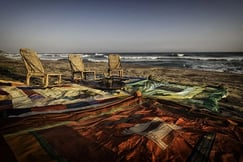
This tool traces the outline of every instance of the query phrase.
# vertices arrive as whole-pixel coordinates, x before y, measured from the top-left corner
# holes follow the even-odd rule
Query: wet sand
[[[201,85],[220,86],[224,86],[228,91],[228,96],[220,101],[219,105],[230,110],[243,115],[243,74],[237,74],[217,72],[195,70],[183,69],[171,68],[167,68],[143,66],[135,64],[128,64],[122,63],[123,68],[125,76],[142,77],[151,77],[155,80],[164,81],[183,84],[188,85]],[[25,68],[22,60],[15,60],[6,58],[0,54],[0,79],[3,80],[12,81],[25,82]],[[48,61],[42,59],[42,64],[47,72],[55,72],[63,74],[63,83],[70,83],[71,75],[71,71],[70,66],[68,60]],[[96,71],[97,75],[102,75],[107,73],[108,68],[107,63],[101,63],[85,62],[85,68]],[[33,82],[38,82],[40,81],[34,78]]]

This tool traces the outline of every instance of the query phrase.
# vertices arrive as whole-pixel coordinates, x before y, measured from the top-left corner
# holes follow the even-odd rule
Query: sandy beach
[[[124,76],[142,77],[146,78],[150,76],[152,79],[160,81],[165,81],[173,83],[178,83],[188,85],[199,85],[222,86],[227,88],[228,94],[227,98],[221,100],[219,104],[224,107],[228,109],[242,113],[243,109],[243,75],[241,74],[224,73],[220,72],[205,71],[185,69],[167,68],[155,67],[143,66],[135,64],[124,64],[123,62],[122,66],[124,70]],[[25,82],[25,68],[22,60],[18,60],[10,59],[0,55],[0,79],[10,81],[14,81]],[[42,60],[43,66],[47,72],[57,72],[63,74],[63,83],[70,83],[71,75],[71,71],[70,66],[68,60],[57,60],[59,61]],[[101,76],[107,73],[108,68],[107,63],[103,63],[85,62],[85,68],[87,69],[96,71],[97,75]],[[39,80],[32,79],[33,82],[39,82]]]
[[[68,60],[48,61],[41,60],[47,72],[63,73],[62,86],[52,86],[47,88],[37,87],[18,86],[2,84],[0,91],[1,102],[0,106],[1,110],[0,135],[0,148],[5,156],[0,157],[1,161],[50,161],[54,159],[69,161],[175,161],[220,161],[242,161],[242,151],[243,99],[243,75],[237,74],[204,71],[184,69],[153,67],[134,64],[122,64],[125,76],[130,77],[149,78],[143,86],[152,88],[152,96],[151,91],[142,91],[142,97],[137,90],[134,96],[124,90],[104,91],[72,82],[70,66]],[[25,83],[25,68],[22,60],[14,60],[0,56],[0,77],[1,83],[11,81]],[[166,82],[164,89],[170,85],[179,85],[184,88],[190,92],[177,96],[163,94],[160,98],[156,98],[156,93],[160,90],[151,86],[151,82],[156,84]],[[98,78],[107,74],[107,63],[101,63],[85,62],[85,68],[96,71]],[[220,111],[205,107],[215,102]],[[40,79],[31,79],[32,85],[39,84]],[[227,91],[226,98],[222,98],[222,89]],[[200,96],[207,96],[200,101]],[[221,99],[218,104],[217,95]],[[199,96],[192,94],[200,92]],[[128,83],[125,87],[129,89]],[[191,93],[194,97],[189,97]],[[150,93],[147,97],[146,92]]]

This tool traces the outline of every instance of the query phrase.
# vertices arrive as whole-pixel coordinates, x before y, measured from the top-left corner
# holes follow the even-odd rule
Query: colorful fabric
[[[163,99],[183,104],[190,106],[194,105],[193,106],[201,108],[205,108],[209,110],[215,112],[219,112],[218,101],[227,96],[227,91],[225,88],[221,87],[199,86],[183,85],[165,82],[162,82],[150,80],[144,80],[142,81],[136,82],[134,83],[130,83],[126,85],[125,90],[129,92],[129,93],[133,93],[137,91],[141,91],[142,95],[148,97]]]
[[[95,106],[92,108],[69,112],[44,114],[17,118],[8,118],[0,122],[0,148],[1,152],[0,161],[36,161],[104,161],[108,162],[121,161],[135,161],[139,162],[148,161],[188,161],[195,159],[210,161],[241,161],[243,158],[243,130],[242,126],[243,122],[235,121],[237,124],[233,125],[226,120],[228,119],[207,115],[208,112],[201,113],[197,112],[188,112],[182,105],[171,102],[156,99],[137,97],[129,97],[101,106]]]
[[[22,114],[28,115],[40,113],[40,112],[44,113],[54,111],[66,110],[87,108],[95,105],[114,101],[118,99],[129,95],[126,93],[119,92],[110,93],[80,85],[74,84],[66,86],[47,88],[40,88],[21,86],[23,87],[9,86],[0,86],[0,98],[1,96],[0,104],[1,102],[0,110],[6,110],[7,116],[14,116]]]
[[[9,118],[1,118],[0,127],[0,148],[1,152],[0,161],[102,161],[136,161],[141,162],[146,161],[241,161],[243,158],[243,119],[238,116],[234,116],[229,113],[219,113],[218,101],[227,94],[227,90],[221,87],[197,86],[189,86],[163,82],[158,82],[146,79],[133,81],[125,80],[126,85],[123,90],[104,91],[75,84],[59,87],[45,88],[41,88],[21,86],[0,85],[0,110],[4,116]],[[143,94],[133,98],[132,94],[139,91]],[[203,110],[206,109],[211,111],[193,111],[195,107]]]

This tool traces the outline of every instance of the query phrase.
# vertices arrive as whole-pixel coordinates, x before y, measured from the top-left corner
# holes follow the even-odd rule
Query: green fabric
[[[194,86],[178,84],[172,83],[155,81],[151,80],[143,80],[141,81],[129,84],[126,85],[125,90],[129,92],[130,93],[134,93],[139,90],[142,94],[143,96],[147,97],[151,97],[155,98],[168,100],[188,105],[190,106],[195,105],[196,107],[205,108],[209,110],[214,112],[218,112],[219,111],[218,102],[220,100],[227,95],[227,91],[225,88],[221,87],[199,86]]]
[[[205,99],[203,104],[206,108],[211,109],[213,110],[211,111],[219,111],[218,108],[218,101],[222,99],[227,93],[226,89],[221,87],[221,88],[215,90],[215,92],[212,92],[206,100]]]

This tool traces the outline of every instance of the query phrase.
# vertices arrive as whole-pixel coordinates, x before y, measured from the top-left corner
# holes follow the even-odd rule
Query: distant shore
[[[220,105],[229,109],[234,110],[242,114],[243,110],[243,74],[237,74],[217,72],[205,71],[184,69],[170,68],[152,67],[133,64],[124,64],[123,62],[124,76],[142,77],[146,78],[150,76],[155,80],[164,81],[183,84],[188,85],[204,85],[219,86],[223,86],[228,89],[228,94],[227,98],[220,101]],[[16,60],[10,59],[5,57],[0,54],[0,80],[14,81],[25,82],[25,68],[23,62],[20,60]],[[71,73],[70,66],[68,60],[64,60],[52,61],[42,60],[42,64],[47,72],[58,72],[63,74],[63,83],[70,83]],[[102,75],[108,71],[107,63],[103,63],[85,62],[85,68],[96,71],[97,75]]]

